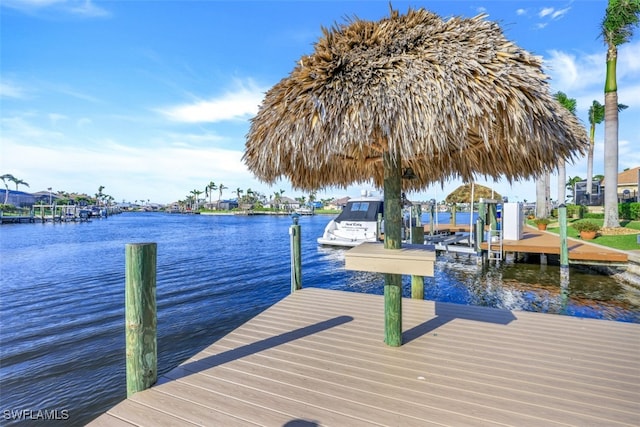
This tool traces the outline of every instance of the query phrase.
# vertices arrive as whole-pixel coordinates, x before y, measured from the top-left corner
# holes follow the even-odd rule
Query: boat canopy
[[[349,201],[343,210],[335,220],[336,222],[351,221],[377,221],[378,213],[383,214],[383,202],[378,200],[363,200],[361,201]]]

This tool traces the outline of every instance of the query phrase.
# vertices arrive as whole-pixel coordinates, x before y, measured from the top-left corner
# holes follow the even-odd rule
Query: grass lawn
[[[605,236],[598,234],[596,238],[590,241],[590,242],[617,249],[624,250],[640,250],[640,246],[637,242],[637,238],[638,234],[632,234]],[[631,221],[621,220],[620,223],[622,227],[636,230],[640,230],[640,221]],[[568,237],[579,238],[579,234],[577,230],[571,227],[571,223],[578,220],[569,219],[568,224],[567,233]],[[559,235],[559,227],[557,222],[552,222],[546,230]],[[602,226],[604,221],[603,219],[587,219],[590,221]],[[536,227],[531,221],[527,221],[533,226]]]

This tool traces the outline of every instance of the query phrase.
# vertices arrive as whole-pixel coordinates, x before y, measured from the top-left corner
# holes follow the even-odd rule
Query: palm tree
[[[191,207],[192,211],[194,206],[194,201],[195,197],[192,195],[187,195],[185,199],[185,202]]]
[[[607,46],[605,91],[605,104],[604,173],[606,178],[605,182],[604,207],[604,227],[619,227],[618,202],[617,192],[618,182],[618,109],[617,80],[616,70],[618,53],[617,48],[631,39],[634,29],[640,21],[640,0],[609,0],[602,24],[602,36]]]
[[[590,143],[588,151],[587,166],[587,183],[586,187],[587,197],[589,198],[589,202],[591,201],[593,168],[593,157],[595,142],[595,135],[596,125],[601,123],[604,119],[604,106],[594,99],[591,107],[590,107],[588,115],[589,115],[590,130],[589,135]]]
[[[98,193],[95,194],[96,199],[96,203],[100,206],[100,199],[102,198],[103,194],[102,192],[105,187],[101,185],[100,185],[98,189]]]
[[[19,185],[23,185],[27,187],[29,187],[29,184],[23,180],[21,179],[16,179],[13,181],[16,187],[16,191],[18,191],[18,187]]]
[[[248,188],[245,192],[245,201],[249,203],[252,203],[254,200],[255,195],[253,190],[250,188]]]
[[[193,208],[193,210],[197,210],[199,203],[199,197],[203,192],[199,190],[195,189],[190,192],[193,196],[194,203]]]
[[[566,195],[566,174],[565,159],[560,159],[558,166],[558,203],[563,204],[565,203]],[[576,99],[568,98],[566,94],[560,91],[558,91],[554,96],[562,106],[566,108],[569,112],[575,116],[576,112],[576,108],[577,104]]]
[[[14,182],[16,181],[16,179],[13,175],[9,174],[5,174],[1,176],[0,177],[0,178],[3,182],[5,186],[5,197],[4,202],[5,206],[8,203],[9,189],[7,182],[7,181]]]
[[[228,189],[228,187],[224,186],[221,182],[218,187],[219,192],[219,196],[217,204],[217,208],[219,211],[220,206],[220,202],[223,190],[226,189]]]
[[[206,195],[209,199],[209,205],[211,205],[211,200],[212,192],[216,190],[217,188],[216,184],[212,181],[210,181],[210,182],[205,188],[205,193]]]
[[[242,202],[241,201],[243,190],[239,187],[232,193],[236,194],[237,200],[238,203]]]
[[[546,218],[550,214],[549,205],[549,188],[550,174],[548,170],[546,170],[540,175],[536,178],[536,217],[541,218]]]
[[[601,123],[604,121],[605,107],[596,100],[594,100],[589,110],[589,116],[590,130],[589,135],[590,143],[588,152],[587,177],[587,181],[586,190],[590,201],[590,197],[592,189],[593,173],[593,158],[595,143],[595,135],[596,125]],[[623,104],[618,104],[618,112],[619,112],[629,107]]]
[[[278,191],[275,191],[273,197],[274,205],[273,207],[277,210],[281,209],[280,208],[281,195],[280,194]]]

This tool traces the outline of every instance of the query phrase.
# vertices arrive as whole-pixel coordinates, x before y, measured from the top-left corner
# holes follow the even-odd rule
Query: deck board
[[[502,425],[525,426],[553,425],[632,426],[640,419],[640,325],[539,313],[519,312],[408,299],[403,299],[404,346],[394,349],[383,344],[384,304],[382,296],[309,288],[293,293],[163,376],[157,385],[113,407],[90,425],[108,425],[109,420],[139,425],[254,425],[281,426],[295,422],[331,426],[399,425],[408,426],[450,425]]]
[[[527,225],[524,229],[522,239],[518,240],[503,240],[503,252],[539,253],[560,255],[560,239],[558,235],[553,233],[537,230]],[[598,245],[596,243],[574,238],[568,238],[568,249],[569,261],[577,262],[588,261],[621,263],[625,263],[629,260],[627,252],[614,249]],[[484,242],[480,245],[483,250],[487,250],[487,242]],[[492,249],[497,250],[498,244],[492,244]]]

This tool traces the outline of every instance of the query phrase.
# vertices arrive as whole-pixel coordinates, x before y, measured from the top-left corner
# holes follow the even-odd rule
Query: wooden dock
[[[90,423],[91,426],[173,426],[198,425],[213,426],[462,426],[510,425],[515,426],[637,426],[640,419],[640,324],[635,324],[537,313],[508,311],[403,298],[403,346],[392,348],[383,344],[383,296],[310,288],[296,291],[162,377],[156,386],[133,395]]]
[[[519,240],[503,240],[503,252],[526,253],[560,255],[560,237],[556,234],[544,231],[540,231],[526,225],[523,234],[523,238]],[[628,259],[628,252],[609,248],[579,239],[572,238],[568,238],[569,260],[570,263],[601,263],[618,264],[627,263]],[[480,247],[487,251],[487,242],[483,242]],[[492,243],[492,249],[498,246]]]

